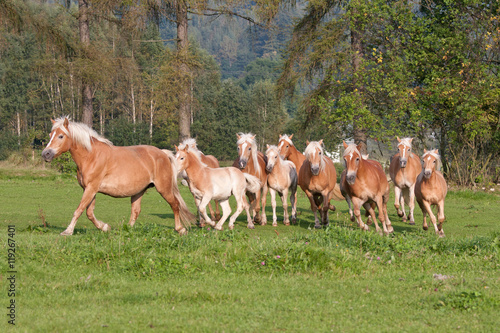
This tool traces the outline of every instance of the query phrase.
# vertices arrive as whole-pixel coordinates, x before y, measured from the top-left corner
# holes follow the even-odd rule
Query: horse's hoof
[[[285,227],[286,226],[290,226],[290,223],[288,222],[284,222]]]
[[[362,229],[365,231],[369,231],[369,226],[365,224],[365,225]]]
[[[423,226],[423,230],[427,231],[428,230],[428,226]]]
[[[70,236],[74,233],[67,230],[64,231],[59,234],[62,236]]]
[[[399,217],[403,217],[405,214],[402,212],[397,211],[399,212],[397,213]]]
[[[183,228],[178,231],[179,235],[184,236],[182,235],[187,235],[188,232],[186,228]]]
[[[350,217],[351,222],[355,222],[355,217],[353,216]]]
[[[389,227],[388,228],[388,234],[395,232],[394,231],[393,227],[391,226]]]
[[[415,225],[415,222],[414,221],[410,221],[409,224],[410,225]]]
[[[216,226],[213,228],[219,231],[222,231],[223,229],[223,227],[218,227]]]
[[[247,228],[250,229],[255,229],[255,225],[249,225],[251,224],[247,225]]]
[[[444,231],[442,230],[441,229],[438,233],[438,236],[441,237],[445,237]]]
[[[295,224],[296,226],[297,222],[296,218],[292,218],[291,222],[294,226]]]
[[[320,229],[323,227],[320,225],[315,225],[314,228],[316,229]]]
[[[322,225],[325,227],[329,227],[329,222],[325,223]]]
[[[273,227],[277,227],[278,226],[277,222],[273,222],[272,225]]]
[[[234,225],[230,225],[229,227],[228,225],[229,230],[233,230],[234,229]]]
[[[107,232],[111,229],[109,225],[108,224],[104,224],[104,225],[101,230],[104,232]]]

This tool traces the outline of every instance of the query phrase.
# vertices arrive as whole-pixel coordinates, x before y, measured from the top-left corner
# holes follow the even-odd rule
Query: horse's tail
[[[253,193],[254,193],[258,192],[261,188],[261,184],[260,179],[252,175],[245,173],[243,173],[244,176],[246,180],[246,191]]]
[[[179,203],[179,215],[181,222],[185,227],[189,227],[196,219],[196,216],[190,212],[187,206],[180,193],[177,183],[178,172],[178,168],[176,160],[174,155],[170,150],[163,149],[162,151],[167,155],[171,163],[172,173],[172,192]]]
[[[340,201],[345,200],[344,196],[342,194],[340,187],[338,183],[337,184],[336,182],[335,187],[333,190],[333,199],[336,200]]]

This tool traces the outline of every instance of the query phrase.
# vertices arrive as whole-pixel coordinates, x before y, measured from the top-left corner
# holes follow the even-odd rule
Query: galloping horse
[[[279,135],[279,140],[278,147],[281,155],[284,159],[289,160],[295,164],[298,173],[300,173],[301,168],[306,158],[294,145],[292,141],[293,133],[289,137],[287,134]],[[336,184],[333,194],[332,198],[339,200],[344,199],[342,195],[338,184]],[[335,207],[329,203],[329,207],[331,210],[335,210]],[[299,187],[301,178],[299,176]],[[297,198],[297,194],[295,197]]]
[[[216,229],[221,230],[224,223],[231,213],[231,208],[229,204],[229,197],[234,194],[237,204],[237,211],[230,217],[229,229],[233,229],[235,220],[245,208],[247,215],[248,228],[254,228],[249,209],[245,196],[245,191],[257,191],[261,185],[259,180],[255,177],[248,174],[244,174],[238,169],[233,167],[221,168],[212,168],[208,167],[201,161],[200,156],[197,151],[185,146],[182,150],[177,147],[176,159],[178,163],[180,171],[185,171],[189,177],[190,189],[195,198],[197,207],[205,219],[205,221]],[[212,199],[218,201],[222,207],[223,211],[223,215],[217,224],[210,219],[206,212],[206,206]]]
[[[415,225],[413,213],[415,205],[415,182],[422,169],[419,157],[412,152],[412,146],[411,146],[413,138],[405,138],[401,139],[397,136],[398,144],[398,152],[392,157],[390,165],[390,176],[394,184],[395,200],[394,205],[399,216],[403,218],[403,222],[406,222],[407,218],[405,211],[405,201],[409,206],[410,210],[409,219],[410,220],[409,225]]]
[[[437,171],[440,161],[440,157],[437,149],[430,151],[424,150],[424,154],[422,157],[423,165],[423,169],[417,178],[415,188],[415,196],[423,214],[423,229],[427,230],[426,214],[428,213],[434,226],[436,232],[440,237],[444,237],[444,230],[442,229],[442,225],[445,219],[444,210],[444,202],[447,192],[447,184],[441,172]],[[433,214],[431,206],[437,206],[438,210],[437,216],[439,224],[436,226],[436,216]]]
[[[305,155],[306,159],[302,165],[299,174],[299,185],[306,194],[310,201],[311,208],[315,216],[315,228],[321,228],[322,226],[317,216],[317,210],[320,209],[321,223],[327,227],[329,223],[328,213],[329,207],[329,203],[336,185],[336,169],[331,159],[324,155],[323,144],[323,140],[318,141],[307,142],[308,145],[305,151]],[[322,203],[323,207],[319,208]]]
[[[178,149],[183,150],[187,146],[194,152],[198,154],[202,163],[211,168],[219,168],[219,161],[212,155],[205,155],[198,149],[196,141],[194,138],[189,138],[180,143]],[[216,208],[214,213],[214,211],[211,204],[209,202],[208,205],[209,209],[212,220],[220,220],[220,211],[218,202],[216,200],[215,205]],[[204,222],[200,220],[200,226],[204,227]],[[185,172],[182,172],[182,177],[187,180],[185,176]]]
[[[265,171],[266,163],[264,155],[258,151],[254,133],[236,134],[238,140],[237,141],[238,158],[234,161],[233,166],[239,168],[243,173],[247,173],[256,177],[261,181],[261,187],[257,192],[247,191],[247,195],[250,201],[254,218],[254,222],[263,225],[267,224],[267,219],[265,213],[266,198],[268,189],[267,182],[267,175]],[[260,214],[260,204],[262,204],[262,211]]]
[[[376,229],[379,234],[383,233],[379,227],[376,219],[374,210],[370,203],[375,202],[379,212],[379,218],[382,223],[384,233],[388,234],[393,232],[393,228],[388,217],[387,208],[387,204],[389,197],[390,187],[383,169],[379,163],[373,160],[363,158],[357,146],[353,143],[348,145],[344,140],[343,144],[345,149],[343,156],[346,171],[345,176],[341,180],[341,188],[345,191],[352,202],[354,207],[354,214],[357,220],[359,227],[365,230],[369,230],[369,226],[362,222],[360,211],[361,205],[365,208],[375,223]]]
[[[67,117],[63,117],[52,121],[53,125],[50,135],[50,141],[42,153],[42,157],[48,162],[65,152],[69,151],[77,166],[77,179],[84,192],[81,200],[68,227],[60,235],[72,235],[77,221],[86,208],[88,217],[99,230],[106,231],[110,229],[109,225],[97,220],[94,214],[95,201],[97,192],[114,197],[131,197],[132,208],[129,224],[133,226],[140,212],[141,199],[147,189],[154,186],[171,207],[174,214],[175,230],[181,234],[185,234],[187,225],[195,219],[194,215],[189,211],[179,192],[176,181],[177,175],[175,159],[171,152],[165,152],[153,146],[144,146],[116,147],[108,140],[99,135],[85,124],[72,122]]]
[[[267,145],[267,149],[266,153],[267,161],[266,171],[268,172],[268,185],[271,197],[273,212],[273,226],[277,226],[276,205],[276,191],[279,195],[281,197],[284,210],[284,224],[289,226],[290,222],[287,208],[287,195],[290,190],[290,198],[292,209],[292,223],[296,224],[296,202],[295,193],[296,195],[298,177],[295,165],[290,161],[286,161],[281,157],[277,146],[272,145],[272,146]]]

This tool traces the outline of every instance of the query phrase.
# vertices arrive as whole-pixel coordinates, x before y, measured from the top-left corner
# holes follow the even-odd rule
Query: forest
[[[389,145],[397,137],[414,137],[417,151],[438,147],[443,159],[443,170],[448,180],[458,185],[469,186],[500,181],[500,4],[496,1],[464,0],[357,0],[345,1],[327,0],[305,1],[265,0],[250,1],[234,0],[211,1],[195,0],[127,0],[0,0],[0,160],[20,152],[29,155],[47,143],[52,119],[65,115],[87,124],[117,145],[147,144],[169,149],[186,137],[196,137],[199,149],[222,160],[230,160],[236,157],[236,132],[254,132],[262,150],[266,144],[276,144],[280,133],[294,133],[294,142],[303,149],[306,140],[324,140],[327,149],[334,149],[344,139],[352,139],[366,149],[369,141]],[[429,147],[430,138],[435,146]]]

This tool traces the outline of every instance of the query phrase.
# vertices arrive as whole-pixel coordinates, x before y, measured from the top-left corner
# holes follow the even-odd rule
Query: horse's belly
[[[98,192],[114,197],[129,197],[133,196],[146,189],[153,182],[148,179],[142,179],[133,181],[125,179],[116,179],[112,181],[108,180],[104,180],[100,185]]]

